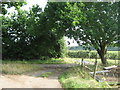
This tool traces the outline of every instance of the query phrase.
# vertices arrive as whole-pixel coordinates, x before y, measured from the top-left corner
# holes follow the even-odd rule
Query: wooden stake
[[[84,61],[82,57],[81,64],[81,71],[83,67],[83,63]]]
[[[95,61],[95,66],[93,76],[94,80],[96,76],[97,64],[97,57]]]

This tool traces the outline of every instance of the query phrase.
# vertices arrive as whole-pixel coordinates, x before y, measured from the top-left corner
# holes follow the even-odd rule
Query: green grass
[[[50,58],[52,59],[44,60],[3,60],[2,62],[3,64],[10,63],[8,64],[12,63],[13,65],[13,63],[26,64],[61,64],[68,63],[63,60],[65,59],[60,58],[54,59],[56,58]]]
[[[43,68],[38,67],[40,66],[29,64],[3,64],[1,65],[2,69],[2,74],[9,74],[13,75],[26,73],[27,72],[31,72],[36,71],[41,69]]]
[[[53,72],[47,72],[42,74],[38,77],[45,77],[43,78],[47,77],[46,78],[53,74]]]
[[[120,84],[119,80],[118,82],[108,82],[108,84],[118,84],[119,83]]]
[[[3,74],[21,74],[25,72],[34,71],[32,70],[37,70],[40,68],[34,65],[35,64],[60,64],[71,63],[75,63],[75,60],[79,60],[77,59],[81,60],[81,58],[61,58],[63,59],[59,58],[61,59],[57,59],[45,60],[37,60],[23,61],[12,61],[8,60],[2,61],[2,70]],[[108,65],[106,66],[117,65],[119,61],[120,60],[116,60],[116,63],[115,64],[115,60],[108,60]],[[98,70],[102,70],[104,66],[101,64],[101,60],[99,58],[98,61],[98,65],[99,63],[97,71]],[[95,62],[95,59],[90,59],[92,60],[88,59],[83,59],[86,61]],[[94,66],[92,65],[88,65],[89,68],[94,69]]]
[[[117,62],[120,62],[120,60],[115,60],[117,61],[110,59],[106,60],[108,61],[108,64],[106,66],[119,65],[120,65],[120,63]],[[76,60],[80,60],[80,64],[82,59],[83,58],[66,58],[67,62],[69,61],[69,62],[73,63],[77,63],[77,64],[79,63],[74,61]],[[101,60],[99,59],[97,59],[98,63],[97,71],[103,70],[103,67],[105,67],[101,62]],[[95,63],[95,59],[91,59],[85,58],[84,61],[86,61],[90,62]],[[94,70],[94,65],[88,64],[90,65],[84,64],[87,66],[91,69]]]
[[[65,58],[65,62],[66,61],[70,63],[75,63],[75,60],[82,60],[82,58]],[[108,65],[111,64],[119,64],[120,60],[107,59]],[[84,58],[85,61],[94,62],[95,62],[95,59]],[[97,59],[98,63],[101,63],[101,59]]]
[[[107,66],[114,65],[118,65],[120,61],[120,60],[107,59]],[[95,62],[95,59],[91,59],[85,58],[84,60],[86,61]],[[101,59],[97,59],[98,63],[101,64]]]
[[[88,74],[88,70],[84,69],[83,71],[79,68],[81,67],[73,67],[75,68],[70,69],[59,76],[59,80],[63,87],[64,88],[109,88],[110,86],[105,82],[98,82],[95,80]]]
[[[51,58],[53,59],[43,60],[3,60],[1,65],[0,65],[2,69],[2,73],[5,74],[23,74],[24,73],[33,71],[41,69],[41,68],[34,64],[60,64],[73,63],[69,61],[71,60],[67,61],[66,59],[66,62],[64,58],[57,58],[59,59]],[[45,76],[47,76],[46,74]]]

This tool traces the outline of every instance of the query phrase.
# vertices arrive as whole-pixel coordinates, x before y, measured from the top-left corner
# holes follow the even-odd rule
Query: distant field
[[[67,50],[71,52],[76,52],[80,51],[89,52],[87,50]],[[120,51],[106,51],[109,53],[120,53]],[[98,52],[96,50],[92,50],[90,52]]]
[[[100,58],[98,54],[97,55],[97,51],[93,50],[89,52],[90,51],[84,50],[68,50],[67,55],[68,53],[68,57],[73,58],[97,58],[95,57]],[[120,51],[107,51],[107,54],[104,56],[108,59],[120,60],[120,54],[119,56],[120,52]]]
[[[81,46],[72,46],[67,48],[69,49],[67,50],[84,50],[86,49]],[[120,51],[120,47],[108,47],[107,50],[110,51]],[[96,50],[92,47],[90,47],[91,50]]]

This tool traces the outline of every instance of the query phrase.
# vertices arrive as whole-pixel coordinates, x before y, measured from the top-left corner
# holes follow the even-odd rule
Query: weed
[[[42,74],[41,73],[40,77],[45,77],[43,78],[47,77],[46,78],[53,74],[53,72],[47,72]]]
[[[61,83],[64,89],[65,88],[107,88],[109,87],[105,84],[107,83],[101,82],[103,83],[99,82],[98,82],[92,78],[88,72],[88,70],[84,69],[85,70],[81,70],[80,67],[75,67],[71,69],[70,69],[59,76],[59,80]]]

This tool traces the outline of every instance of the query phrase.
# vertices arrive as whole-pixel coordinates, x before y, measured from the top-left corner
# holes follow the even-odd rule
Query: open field
[[[106,51],[109,53],[120,53],[120,51]],[[86,50],[67,50],[73,52],[79,51],[83,51],[86,52]],[[98,52],[95,50],[91,50],[93,51],[89,51],[92,52]]]
[[[77,63],[75,62],[80,63],[81,63],[82,58],[64,58],[65,61],[71,63]],[[107,65],[107,66],[112,65],[119,65],[120,64],[120,60],[107,59],[108,64]],[[94,63],[96,59],[84,58],[82,59],[85,61],[86,61]],[[101,59],[97,59],[97,62],[102,65],[101,63]]]
[[[69,56],[67,57],[74,58],[93,58],[91,59],[98,58],[99,59],[100,58],[98,54],[97,55],[97,51],[93,50],[89,52],[90,51],[80,50],[68,50],[67,55]],[[109,59],[120,60],[120,54],[119,56],[120,52],[120,51],[107,51],[107,55],[106,53],[105,58]]]

